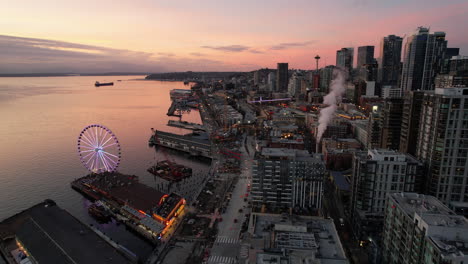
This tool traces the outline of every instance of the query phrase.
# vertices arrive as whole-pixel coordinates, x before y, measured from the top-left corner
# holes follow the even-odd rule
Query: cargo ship
[[[99,83],[101,82],[96,81],[95,85],[96,87],[103,86],[113,86],[113,82],[103,83]]]

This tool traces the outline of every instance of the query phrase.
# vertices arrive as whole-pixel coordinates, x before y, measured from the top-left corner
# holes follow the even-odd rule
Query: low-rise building
[[[319,217],[300,217],[296,216],[291,218],[285,215],[280,215],[257,213],[252,213],[250,218],[248,230],[252,237],[250,240],[251,250],[257,252],[253,259],[249,259],[249,263],[269,263],[284,264],[307,263],[336,264],[346,264],[350,262],[347,259],[332,219],[326,219]]]

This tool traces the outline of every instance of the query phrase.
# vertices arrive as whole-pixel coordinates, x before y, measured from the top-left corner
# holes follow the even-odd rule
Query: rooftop
[[[439,250],[445,257],[462,256],[468,255],[468,220],[464,217],[456,214],[433,196],[424,195],[413,193],[395,193],[390,195],[390,201],[395,201],[396,205],[414,221],[420,230],[424,230],[425,234],[428,238]]]
[[[149,212],[158,205],[164,194],[150,187],[139,182],[130,176],[117,173],[111,173],[107,175],[97,176],[93,177],[91,182],[87,183],[94,188],[101,190],[107,193],[115,199],[119,200],[123,203],[130,205],[134,208],[145,212]]]
[[[320,158],[316,156],[312,156],[307,150],[302,150],[283,148],[263,148],[261,154],[263,156],[267,158],[284,158],[296,160],[301,161],[312,161],[321,162]]]
[[[412,156],[408,154],[399,152],[394,150],[384,149],[369,149],[367,152],[363,151],[356,154],[362,159],[366,159],[376,161],[380,161],[401,162],[407,162],[420,163],[417,159]]]
[[[319,217],[305,217],[293,216],[292,218],[286,215],[282,215],[253,213],[255,221],[252,232],[254,237],[265,240],[274,239],[274,243],[270,245],[275,245],[276,249],[289,249],[289,253],[292,259],[296,257],[300,259],[320,260],[321,264],[334,263],[341,264],[348,263],[341,243],[336,230],[333,220]],[[306,232],[301,228],[294,228],[299,225],[307,228]],[[307,255],[300,256],[304,251]],[[275,236],[270,235],[274,232]],[[298,263],[293,261],[290,263]]]
[[[390,198],[395,201],[402,211],[411,217],[416,213],[421,214],[430,214],[443,216],[444,215],[454,215],[455,213],[444,205],[443,203],[433,196],[414,193],[394,193],[390,194]]]
[[[453,96],[468,96],[468,88],[466,87],[448,87],[444,88],[436,88],[434,92],[436,95]]]
[[[90,228],[83,224],[66,211],[60,208],[52,201],[48,201],[36,205],[0,223],[0,233],[2,240],[9,234],[14,234],[27,251],[40,263],[92,263],[131,263],[95,233]]]

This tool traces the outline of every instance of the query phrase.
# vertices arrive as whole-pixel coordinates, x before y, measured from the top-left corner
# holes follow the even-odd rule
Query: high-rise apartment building
[[[358,240],[366,240],[370,237],[376,236],[381,230],[384,214],[385,204],[387,195],[396,192],[420,192],[424,176],[423,169],[423,164],[410,155],[391,150],[379,149],[373,149],[366,152],[357,152],[353,160],[353,166],[351,206],[351,218],[354,234]]]
[[[330,65],[320,69],[320,92],[327,93],[329,92],[329,86],[331,82],[333,75],[333,71],[335,67],[336,66]]]
[[[382,123],[381,121],[382,115],[381,107],[377,106],[376,108],[372,110],[369,114],[369,120],[367,126],[367,145],[366,147],[370,149],[376,148],[380,148],[381,145]]]
[[[302,81],[303,80],[305,80],[303,73],[297,71],[293,73],[288,85],[288,92],[289,96],[298,98],[301,93]]]
[[[428,188],[429,193],[437,198],[447,205],[453,206],[457,203],[464,202],[468,202],[468,87],[453,87],[451,88],[436,88],[435,91],[425,92],[423,96],[419,125],[418,139],[416,143],[416,157],[427,164],[428,168],[429,183]]]
[[[368,64],[373,64],[374,62],[374,46],[360,46],[362,47],[358,47],[357,66],[358,69]]]
[[[399,75],[400,77],[401,63],[402,39],[400,36],[390,35],[383,38],[380,44],[380,57],[378,61],[379,82],[383,85],[398,85]]]
[[[253,77],[254,85],[259,85],[260,83],[260,71],[255,71]]]
[[[305,150],[301,150],[281,148],[264,148],[257,155],[253,162],[252,169],[252,203],[255,208],[260,208],[264,206],[270,209],[281,208],[302,208],[311,210],[315,210],[321,208],[324,176],[324,163],[320,158],[312,156]]]
[[[456,214],[434,197],[413,193],[394,193],[389,195],[386,205],[382,240],[383,258],[383,263],[420,264],[460,264],[468,262],[468,220],[464,217]]]
[[[279,63],[277,64],[276,83],[276,92],[287,92],[288,88],[289,75],[288,70],[288,63]]]
[[[337,51],[336,58],[336,66],[346,70],[349,74],[353,68],[354,49],[352,48],[341,48],[343,49]]]
[[[404,52],[405,56],[403,66],[401,86],[403,91],[416,90],[434,90],[434,79],[437,73],[441,71],[447,45],[444,32],[435,32],[434,34],[430,34],[428,28],[419,27],[416,33],[408,38],[406,43]]]
[[[401,126],[400,148],[400,152],[407,153],[416,156],[416,143],[418,138],[419,130],[419,125],[422,103],[424,92],[422,91],[408,91],[404,96],[402,121]]]
[[[381,136],[380,143],[382,148],[386,149],[399,150],[401,133],[401,125],[403,113],[404,100],[401,98],[387,98],[384,103],[381,112],[381,123],[380,127],[381,131]]]
[[[442,68],[440,72],[442,74],[448,74],[450,71],[450,63],[452,58],[454,57],[458,57],[459,55],[459,48],[446,48],[445,55],[444,59],[442,63]]]
[[[455,56],[457,57],[452,57],[450,60],[450,67],[449,71],[452,72],[464,72],[468,71],[468,56]]]
[[[270,72],[268,75],[267,82],[268,80],[268,91],[272,92],[276,90],[275,88],[276,86],[276,76],[274,72]]]

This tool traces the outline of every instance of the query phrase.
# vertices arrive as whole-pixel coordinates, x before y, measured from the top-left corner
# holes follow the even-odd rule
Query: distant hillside
[[[0,77],[58,77],[77,76],[129,76],[142,75],[146,75],[149,73],[131,72],[110,72],[108,73],[56,73],[28,73],[6,74],[0,74]]]
[[[223,79],[230,78],[241,75],[246,74],[243,72],[195,72],[190,71],[186,72],[178,72],[162,73],[158,73],[149,75],[144,79],[153,80],[173,80],[177,81],[192,80],[201,80],[203,77],[209,79],[207,78]]]

